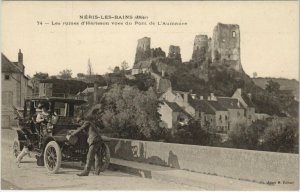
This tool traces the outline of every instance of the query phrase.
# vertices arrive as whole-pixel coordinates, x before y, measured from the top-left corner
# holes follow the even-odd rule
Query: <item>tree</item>
[[[85,77],[85,74],[83,73],[77,73],[77,78],[81,78]]]
[[[124,60],[121,64],[121,69],[122,71],[126,71],[129,67],[128,63]]]
[[[119,66],[115,66],[114,70],[112,71],[115,73],[119,73],[120,71],[120,70]]]
[[[38,72],[36,72],[33,77],[34,78],[41,80],[43,79],[47,79],[49,77],[48,73]]]
[[[90,59],[88,59],[87,73],[88,77],[89,76],[93,75],[92,65],[90,61]]]
[[[67,80],[72,78],[72,70],[68,69],[64,69],[64,70],[59,72],[59,75],[61,79],[63,79]]]
[[[231,147],[242,149],[250,149],[254,150],[258,148],[259,140],[259,127],[257,126],[249,127],[245,124],[247,123],[240,122],[229,132],[228,137],[229,135],[229,143],[233,146]]]
[[[294,118],[289,118],[287,119],[282,121],[278,121],[269,125],[265,131],[263,139],[263,149],[268,151],[281,152],[298,153],[299,137],[299,124],[298,119]]]
[[[151,139],[151,132],[155,131],[158,127],[158,123],[160,119],[157,110],[159,102],[154,91],[150,89],[146,91],[140,91],[138,88],[125,85],[114,84],[109,91],[105,93],[102,102],[102,109],[103,113],[100,117],[105,127],[112,128],[119,135],[117,136],[122,138],[139,139]]]
[[[49,74],[47,73],[40,72],[36,72],[33,76],[33,78],[31,78],[31,82],[33,87],[33,92],[34,94],[38,94],[39,88],[39,84],[40,80],[43,80],[49,78]]]
[[[270,80],[269,80],[266,85],[266,90],[270,93],[277,93],[278,92],[280,88],[280,84],[274,81]]]

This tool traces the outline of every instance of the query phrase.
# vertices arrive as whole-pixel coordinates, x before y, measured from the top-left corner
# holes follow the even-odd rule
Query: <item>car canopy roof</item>
[[[62,102],[78,105],[86,103],[86,101],[78,99],[68,98],[52,97],[36,97],[38,98],[34,98],[26,99],[32,101],[47,102]]]

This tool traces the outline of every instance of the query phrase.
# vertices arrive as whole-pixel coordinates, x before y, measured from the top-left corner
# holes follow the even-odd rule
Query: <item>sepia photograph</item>
[[[1,183],[1,190],[25,190],[168,191],[299,191],[299,1],[1,1]]]

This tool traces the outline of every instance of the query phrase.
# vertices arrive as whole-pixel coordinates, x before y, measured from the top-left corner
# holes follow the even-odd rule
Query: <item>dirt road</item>
[[[91,174],[87,177],[78,177],[76,174],[82,171],[72,165],[72,163],[66,164],[69,166],[63,166],[58,174],[49,174],[44,167],[37,166],[35,158],[25,157],[19,168],[16,166],[15,159],[12,154],[12,142],[14,135],[12,130],[5,129],[1,131],[2,136],[1,143],[1,189],[16,189],[37,190],[50,189],[71,190],[69,189],[82,190],[201,190],[200,188],[162,181],[151,179],[147,179],[138,177],[124,173],[108,170],[102,173],[98,176]]]

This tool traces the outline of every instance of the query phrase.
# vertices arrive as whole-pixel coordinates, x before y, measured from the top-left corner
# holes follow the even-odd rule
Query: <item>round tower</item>
[[[200,34],[201,35],[196,35],[194,41],[194,45],[193,49],[192,60],[196,61],[200,61],[205,59],[205,56],[208,49],[208,37],[209,36]]]

